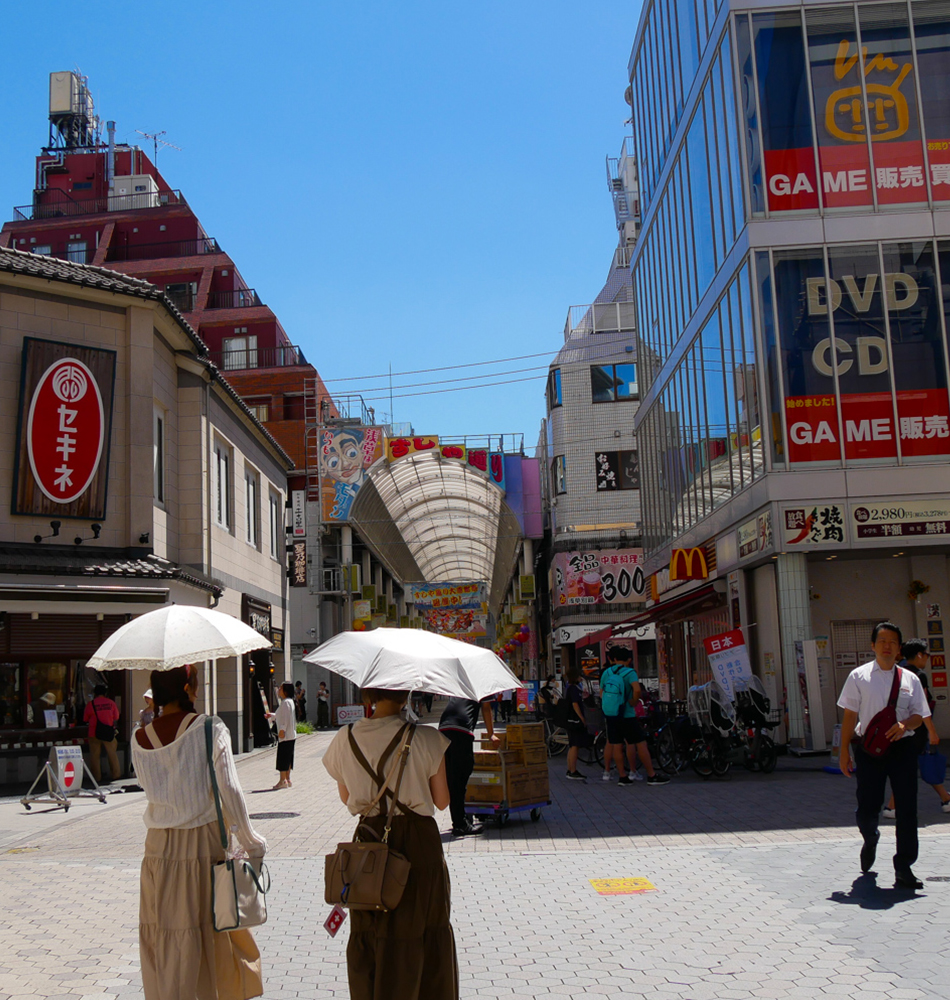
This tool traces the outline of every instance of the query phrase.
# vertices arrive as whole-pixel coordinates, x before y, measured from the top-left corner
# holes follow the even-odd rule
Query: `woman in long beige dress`
[[[434,809],[445,809],[450,803],[443,756],[449,741],[433,727],[417,725],[399,790],[398,803],[388,844],[412,863],[407,885],[399,905],[390,912],[352,910],[347,962],[351,1000],[457,1000],[459,987],[455,943],[450,918],[450,885],[438,826],[434,818]],[[405,736],[400,712],[408,698],[409,692],[363,690],[364,703],[376,706],[373,715],[337,732],[322,761],[330,775],[337,780],[340,796],[352,815],[366,817],[365,822],[380,836],[385,826],[390,796],[370,809],[381,785],[377,775],[389,775]],[[376,776],[371,776],[360,762],[352,746],[351,737]],[[395,787],[395,775],[388,788]]]
[[[211,784],[203,715],[193,714],[197,682],[194,667],[187,666],[151,674],[152,695],[161,715],[136,733],[131,746],[136,775],[149,800],[143,820],[148,829],[141,872],[139,931],[141,969],[146,1000],[248,1000],[263,994],[259,951],[249,930],[217,932],[213,928],[211,898],[211,865],[224,858]],[[230,748],[230,732],[221,720],[213,716],[213,758],[225,822],[251,858],[263,858],[267,843],[252,828]]]

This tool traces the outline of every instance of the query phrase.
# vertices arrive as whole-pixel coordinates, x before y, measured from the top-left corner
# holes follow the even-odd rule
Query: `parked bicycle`
[[[588,727],[588,732],[591,738],[589,746],[579,748],[578,759],[580,764],[603,766],[606,733],[599,727]],[[566,727],[549,718],[544,718],[545,741],[549,758],[559,755],[565,751],[569,745],[568,734]]]

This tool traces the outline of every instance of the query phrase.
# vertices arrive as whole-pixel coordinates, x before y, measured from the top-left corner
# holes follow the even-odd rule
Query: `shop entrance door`
[[[874,657],[870,639],[873,628],[878,622],[886,620],[886,616],[869,619],[857,619],[834,621],[830,622],[832,655],[833,659],[835,687],[834,697],[836,702],[847,676],[854,667],[867,662]],[[842,712],[838,709],[839,720]]]

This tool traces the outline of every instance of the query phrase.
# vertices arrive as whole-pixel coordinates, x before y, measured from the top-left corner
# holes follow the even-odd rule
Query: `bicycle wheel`
[[[719,749],[713,749],[710,758],[710,764],[713,774],[718,777],[723,777],[731,770],[732,763],[727,750]]]
[[[683,763],[672,732],[665,727],[656,734],[655,741],[655,752],[657,765],[669,775],[674,775],[682,769]]]
[[[758,756],[758,762],[760,771],[766,774],[771,773],[776,768],[778,752],[773,742],[769,736],[762,735],[760,738],[760,744]]]
[[[592,756],[597,764],[603,766],[604,760],[604,755],[606,743],[606,733],[602,731],[596,734],[592,748]]]
[[[707,779],[711,777],[713,773],[711,758],[711,748],[706,742],[696,740],[692,747],[690,754],[690,765],[696,774],[702,778]]]
[[[549,758],[563,753],[567,748],[568,744],[567,734],[564,729],[559,727],[554,729],[548,739],[547,744]]]

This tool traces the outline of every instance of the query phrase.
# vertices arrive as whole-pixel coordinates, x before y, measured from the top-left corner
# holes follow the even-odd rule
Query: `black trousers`
[[[442,732],[451,742],[445,754],[447,783],[450,795],[450,811],[453,827],[460,828],[466,824],[465,803],[465,796],[468,781],[474,769],[474,737],[458,731],[448,730]]]
[[[329,706],[327,702],[317,701],[317,727],[321,729],[329,728]]]
[[[857,825],[866,843],[874,843],[877,838],[880,812],[885,800],[886,783],[889,778],[895,801],[896,823],[896,852],[893,859],[895,870],[902,871],[910,868],[918,858],[917,775],[917,754],[916,739],[904,738],[895,743],[883,758],[872,758],[861,749],[859,744],[853,744],[856,770]]]

